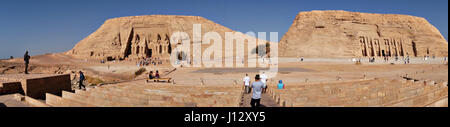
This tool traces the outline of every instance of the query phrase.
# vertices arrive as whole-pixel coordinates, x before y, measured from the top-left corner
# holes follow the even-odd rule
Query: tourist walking
[[[408,65],[410,62],[410,58],[411,57],[407,56],[407,61]]]
[[[30,57],[28,53],[28,51],[26,51],[26,53],[24,55],[25,69],[25,74],[28,74],[28,69]]]
[[[262,72],[261,76],[260,74],[261,82],[265,85],[263,86],[267,86],[268,77],[267,76],[265,73],[266,72]],[[266,90],[266,87],[264,87],[263,90],[264,94]]]
[[[245,89],[245,92],[246,94],[250,93],[250,87],[249,89],[250,81],[250,77],[248,75],[247,73],[243,80]]]
[[[255,82],[254,82],[251,84],[252,92],[253,93],[252,98],[250,103],[251,107],[259,107],[260,105],[260,103],[262,91],[263,88],[266,87],[262,81],[261,83],[261,80],[260,75],[256,75],[255,78]]]
[[[82,86],[85,90],[86,89],[85,85],[83,83],[85,79],[85,77],[82,71],[79,71],[79,89],[82,89]]]

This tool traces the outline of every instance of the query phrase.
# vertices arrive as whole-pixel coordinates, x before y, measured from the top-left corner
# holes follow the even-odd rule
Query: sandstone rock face
[[[423,18],[405,15],[387,14],[376,14],[340,11],[312,11],[310,12],[300,12],[296,17],[292,25],[288,31],[281,39],[279,45],[280,56],[291,57],[298,57],[302,56],[309,57],[344,57],[401,56],[422,57],[426,55],[431,56],[448,56],[448,43],[436,28],[430,24],[427,20]]]
[[[72,56],[82,58],[109,59],[127,59],[125,58],[133,59],[151,57],[164,58],[168,58],[174,48],[181,44],[181,42],[174,45],[170,43],[170,38],[174,32],[179,32],[179,31],[187,33],[191,42],[191,47],[193,43],[202,43],[202,50],[204,50],[210,46],[213,42],[209,44],[205,44],[202,42],[193,42],[194,39],[193,34],[193,24],[201,24],[201,36],[208,32],[217,32],[221,37],[224,43],[225,37],[225,32],[234,32],[230,29],[198,16],[186,16],[164,15],[148,15],[146,16],[136,16],[115,18],[107,20],[98,30],[81,41],[71,50],[65,53]],[[221,49],[213,49],[216,50],[224,50],[222,53],[223,55],[226,46],[223,44]],[[240,37],[250,37],[239,32]]]

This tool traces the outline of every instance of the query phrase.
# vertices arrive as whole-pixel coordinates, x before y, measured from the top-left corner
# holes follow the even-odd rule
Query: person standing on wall
[[[28,53],[28,52],[27,50],[24,56],[25,68],[25,74],[28,74],[28,69],[30,57]]]

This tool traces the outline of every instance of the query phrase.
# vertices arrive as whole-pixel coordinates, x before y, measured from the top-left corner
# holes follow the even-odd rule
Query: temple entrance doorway
[[[152,49],[147,49],[146,56],[148,57],[152,57]]]

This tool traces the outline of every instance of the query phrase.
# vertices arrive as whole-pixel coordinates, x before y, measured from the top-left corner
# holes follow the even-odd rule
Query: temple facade
[[[406,56],[412,56],[417,57],[418,55],[417,49],[416,45],[414,41],[402,38],[382,38],[363,36],[359,37],[361,56],[366,57],[385,57]],[[431,55],[429,49],[425,54]]]
[[[126,46],[127,46],[123,54],[125,58],[134,59],[148,58],[157,57],[166,57],[170,56],[172,48],[171,44],[170,43],[170,37],[168,33],[152,33],[140,32],[136,32],[132,30],[129,41]]]

